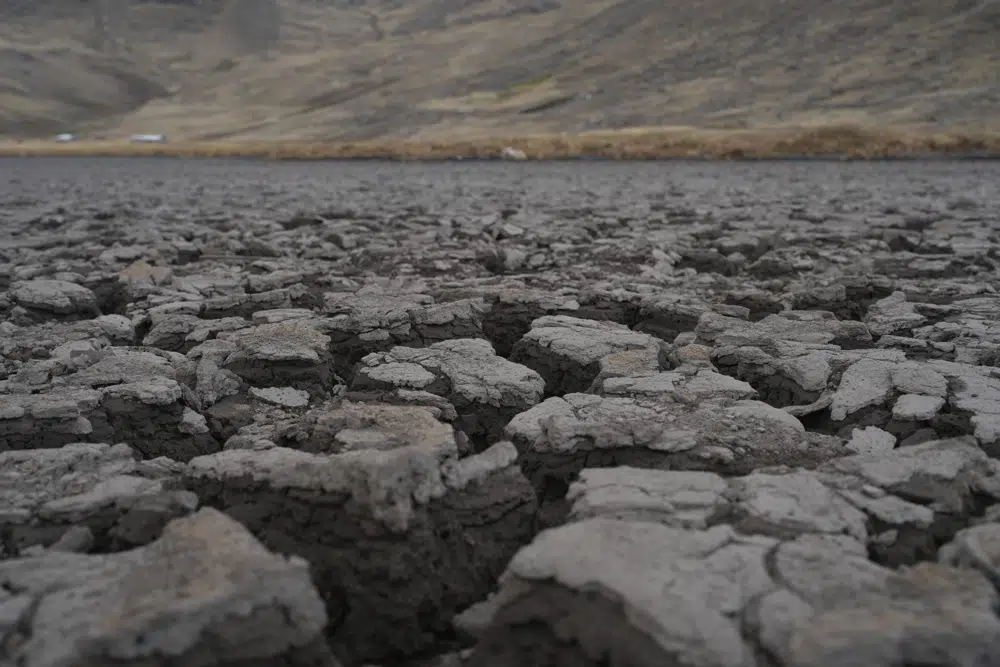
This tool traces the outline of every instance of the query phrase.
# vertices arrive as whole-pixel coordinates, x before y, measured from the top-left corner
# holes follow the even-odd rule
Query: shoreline
[[[502,160],[505,147],[523,151],[528,161],[582,160],[778,160],[801,159],[853,160],[1000,159],[1000,132],[939,131],[841,126],[814,127],[746,130],[713,130],[693,128],[644,128],[575,134],[513,134],[482,137],[335,141],[249,140],[245,141],[187,140],[164,143],[137,143],[124,139],[82,139],[64,144],[53,140],[0,140],[0,157],[125,157],[240,158],[282,160],[369,160],[436,161],[461,159]]]

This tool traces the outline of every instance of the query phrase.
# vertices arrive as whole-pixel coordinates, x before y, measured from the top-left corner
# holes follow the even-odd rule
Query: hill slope
[[[25,136],[71,130],[92,133],[166,132],[182,138],[241,139],[361,139],[389,136],[426,137],[560,131],[573,132],[635,126],[763,127],[836,123],[980,128],[1000,126],[1000,0],[743,0],[364,0],[195,0],[160,2],[129,0],[0,0],[0,135]]]

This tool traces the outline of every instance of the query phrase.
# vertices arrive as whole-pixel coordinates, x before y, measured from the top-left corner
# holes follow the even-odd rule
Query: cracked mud
[[[520,667],[989,667],[1000,663],[1000,172],[992,163],[552,164],[271,164],[247,162],[27,160],[2,163],[0,186],[0,665],[14,667],[287,666]]]

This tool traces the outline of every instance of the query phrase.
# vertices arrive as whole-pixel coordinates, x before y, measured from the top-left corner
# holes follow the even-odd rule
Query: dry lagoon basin
[[[164,666],[653,667],[987,667],[1000,664],[1000,170],[995,162],[296,162],[292,161],[80,158],[0,158],[0,663],[27,667]]]

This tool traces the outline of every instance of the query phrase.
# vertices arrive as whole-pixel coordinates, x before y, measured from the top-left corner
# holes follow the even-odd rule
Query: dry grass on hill
[[[391,140],[347,142],[275,141],[183,141],[178,143],[144,144],[125,141],[82,141],[71,143],[58,143],[46,141],[12,141],[0,143],[0,156],[105,156],[244,157],[278,159],[321,159],[374,158],[408,160],[499,157],[504,148],[510,146],[524,151],[529,159],[603,158],[622,159],[710,158],[717,159],[812,157],[886,158],[938,154],[1000,156],[1000,133],[939,133],[910,130],[872,129],[847,126],[828,126],[811,128],[760,130],[709,130],[693,128],[649,128],[576,134],[544,134],[453,139]]]

